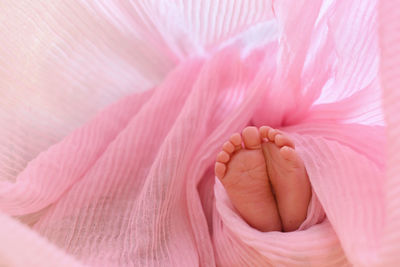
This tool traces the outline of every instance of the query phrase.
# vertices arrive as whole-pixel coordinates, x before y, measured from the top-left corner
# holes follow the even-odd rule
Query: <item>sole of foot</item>
[[[223,145],[222,150],[217,156],[215,167],[215,173],[217,177],[223,185],[231,201],[243,219],[251,226],[263,232],[272,231],[281,231],[282,227],[274,195],[273,195],[268,176],[267,167],[262,148],[259,129],[255,127],[246,127],[241,134],[237,133],[233,134],[227,142]]]
[[[280,131],[267,126],[260,127],[260,134],[261,138],[269,142],[262,142],[262,149],[266,163],[269,178],[274,191],[281,220],[284,232],[296,231],[306,218],[311,195],[311,186],[309,180],[303,161],[297,153],[294,144],[289,137]]]

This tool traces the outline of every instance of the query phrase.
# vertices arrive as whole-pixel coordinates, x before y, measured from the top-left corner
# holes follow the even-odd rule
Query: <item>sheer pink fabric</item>
[[[400,94],[400,1],[279,1],[149,1],[145,2],[101,1],[51,1],[36,3],[24,0],[2,3],[0,18],[0,219],[0,265],[13,266],[359,266],[395,266],[400,260],[400,160],[399,156]],[[213,163],[220,146],[230,135],[248,125],[268,125],[285,130],[292,136],[305,163],[313,188],[313,195],[306,220],[298,231],[289,233],[272,232],[262,233],[248,226],[234,210],[223,188],[213,175]]]

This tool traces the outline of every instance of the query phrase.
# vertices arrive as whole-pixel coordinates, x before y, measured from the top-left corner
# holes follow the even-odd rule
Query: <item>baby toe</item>
[[[280,133],[278,133],[277,135],[276,133],[274,140],[275,144],[279,147],[286,146],[293,148],[294,148],[294,144],[292,140],[288,137],[287,136]]]
[[[242,146],[242,138],[240,134],[238,133],[233,134],[230,138],[230,142],[235,146],[235,150],[237,150],[241,148]]]
[[[246,148],[249,149],[257,149],[261,147],[261,142],[259,130],[255,127],[246,127],[242,132],[243,141]]]
[[[220,179],[222,179],[224,177],[226,170],[226,166],[225,164],[220,162],[216,162],[215,167],[215,175]]]
[[[217,162],[226,163],[229,161],[230,157],[230,156],[226,151],[222,151],[218,153],[217,157],[216,161],[217,159]]]
[[[293,167],[301,166],[303,165],[301,160],[299,156],[293,148],[288,146],[282,146],[284,147],[280,148],[280,154],[282,157],[284,159],[288,161],[292,164]]]
[[[268,132],[268,138],[269,140],[274,142],[275,141],[275,137],[279,132],[278,130],[271,128]]]
[[[271,128],[267,126],[262,126],[262,128],[261,126],[259,130],[260,136],[263,139],[267,138],[268,140],[268,133]]]
[[[224,143],[222,147],[224,151],[230,154],[234,152],[235,150],[235,146],[229,141],[228,141]]]

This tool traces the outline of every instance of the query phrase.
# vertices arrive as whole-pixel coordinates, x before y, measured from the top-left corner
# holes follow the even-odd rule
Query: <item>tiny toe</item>
[[[292,140],[288,137],[285,135],[279,133],[275,136],[275,140],[274,141],[277,146],[282,147],[282,146],[286,146],[294,148],[294,144]]]
[[[217,159],[217,162],[226,163],[229,161],[230,157],[228,153],[224,151],[222,151],[218,153],[217,157],[216,161]]]
[[[287,146],[282,146],[284,147],[280,148],[280,155],[286,160],[291,162],[295,165],[297,165],[301,166],[302,165],[301,161],[302,162],[299,158],[299,157],[295,150],[291,147]]]
[[[260,136],[263,139],[267,138],[268,140],[268,133],[271,128],[267,126],[262,126],[262,128],[261,126],[259,130]]]
[[[293,148],[287,146],[283,146],[280,150],[280,153],[283,158],[287,160],[295,159],[294,158],[295,152]]]
[[[230,142],[234,145],[236,150],[240,149],[242,144],[242,139],[240,134],[238,133],[236,133],[232,135],[230,139]]]
[[[243,140],[244,144],[247,149],[256,149],[261,147],[261,141],[259,131],[256,127],[246,127],[242,132]]]
[[[268,138],[269,140],[274,142],[275,140],[275,136],[279,133],[276,129],[272,129],[272,127],[268,132]]]
[[[223,150],[230,154],[234,152],[235,151],[235,147],[230,141],[226,141],[228,142],[225,142],[223,146],[222,145]]]
[[[220,162],[216,162],[215,167],[215,175],[220,179],[222,179],[224,177],[226,170],[226,165]]]

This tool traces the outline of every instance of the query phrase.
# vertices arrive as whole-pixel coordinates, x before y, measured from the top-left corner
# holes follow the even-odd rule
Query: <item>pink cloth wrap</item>
[[[0,71],[1,102],[0,157],[0,265],[13,266],[358,266],[393,266],[400,261],[400,131],[400,1],[394,1],[303,1],[203,1],[192,0],[182,4],[171,1],[158,1],[146,3],[76,2],[76,6],[63,1],[35,4],[23,1],[4,4],[4,18],[10,25],[2,22],[0,60],[11,64]],[[292,137],[308,171],[313,190],[307,218],[298,231],[288,233],[274,232],[262,233],[250,227],[235,211],[221,184],[214,178],[213,165],[217,153],[230,135],[247,125],[268,125],[282,129]]]

